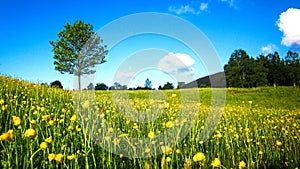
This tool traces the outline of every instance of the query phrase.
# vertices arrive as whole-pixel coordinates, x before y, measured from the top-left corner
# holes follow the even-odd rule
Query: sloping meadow
[[[75,94],[71,91],[67,91],[29,83],[16,79],[0,76],[0,168],[214,168],[293,168],[300,167],[300,89],[287,87],[243,89],[227,89],[226,102],[221,118],[209,123],[212,101],[212,88],[176,90],[152,91],[85,91]],[[200,136],[210,126],[206,124],[216,124],[209,138],[203,140]]]

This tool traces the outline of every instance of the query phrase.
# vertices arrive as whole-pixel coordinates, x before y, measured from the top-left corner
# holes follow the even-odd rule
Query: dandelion
[[[50,120],[48,123],[49,126],[52,126],[54,124],[54,120]]]
[[[36,131],[33,129],[27,129],[24,134],[25,137],[30,139],[35,137],[36,135]]]
[[[220,162],[219,158],[215,158],[213,162],[212,160],[212,165],[211,163],[212,166],[217,168],[221,166],[221,160]]]
[[[196,162],[200,162],[204,160],[205,160],[205,156],[204,153],[200,152],[196,153],[193,157],[193,161]]]
[[[72,160],[76,158],[76,157],[73,153],[72,155],[68,155],[67,158],[68,160]]]
[[[239,164],[239,169],[245,168],[246,167],[246,163],[243,161],[242,160]]]
[[[40,145],[40,149],[42,150],[46,150],[48,147],[48,146],[47,142],[42,142]]]
[[[278,141],[276,141],[276,146],[282,146],[282,142]]]
[[[46,137],[45,142],[50,143],[52,143],[52,136],[51,136],[47,138]]]
[[[173,121],[169,121],[165,124],[166,128],[172,128],[174,126],[174,122]]]
[[[7,105],[2,105],[2,109],[3,111],[7,110]]]
[[[148,134],[148,138],[153,139],[155,137],[155,133],[152,131],[151,130]]]
[[[174,98],[178,95],[175,94],[172,94],[171,97]]]
[[[172,153],[173,151],[173,149],[168,146],[161,146],[161,149],[164,154],[168,155]]]
[[[245,128],[244,131],[245,132],[247,133],[251,131],[250,130],[249,128]]]
[[[50,115],[43,115],[42,118],[42,120],[46,121],[47,120],[50,118]]]
[[[0,101],[0,105],[3,105],[5,102],[2,98]]]
[[[192,169],[192,161],[190,159],[186,159],[184,163],[184,169]]]
[[[75,128],[71,125],[69,126],[68,127],[69,132],[70,131],[74,129]]]
[[[172,159],[169,157],[167,157],[166,160],[166,162],[170,162]]]
[[[48,160],[51,161],[55,159],[56,155],[53,153],[52,153],[48,155]]]
[[[35,120],[31,120],[30,123],[34,125],[38,122]]]
[[[77,116],[74,114],[70,119],[71,122],[75,122],[77,120]]]
[[[14,135],[14,134],[13,130],[8,130],[10,131],[1,134],[0,136],[0,140],[7,141],[9,141],[13,139]]]
[[[54,159],[57,163],[61,163],[63,161],[64,155],[62,154],[58,154],[54,156],[56,157]]]
[[[19,126],[21,124],[21,120],[20,117],[14,116],[12,116],[13,122],[13,123],[15,126]]]

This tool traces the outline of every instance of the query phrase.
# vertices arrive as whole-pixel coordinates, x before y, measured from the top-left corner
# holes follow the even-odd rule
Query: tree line
[[[280,57],[279,52],[270,53],[266,55],[261,54],[256,58],[250,57],[245,50],[241,49],[237,49],[232,53],[228,62],[224,67],[225,75],[226,75],[227,87],[234,87],[249,88],[261,86],[293,86],[295,87],[300,85],[300,69],[299,54],[290,50],[284,57]]]

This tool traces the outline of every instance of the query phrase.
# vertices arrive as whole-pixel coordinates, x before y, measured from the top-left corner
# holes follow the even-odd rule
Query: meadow
[[[226,94],[226,102],[222,116],[210,139],[203,141],[199,140],[199,136],[206,126],[205,121],[208,116],[212,99],[212,89],[207,88],[195,89],[187,89],[185,93],[193,95],[196,93],[199,98],[191,98],[188,103],[182,101],[183,93],[179,90],[151,91],[124,91],[117,93],[110,91],[96,91],[94,100],[87,100],[83,94],[91,91],[85,91],[77,95],[71,92],[26,82],[16,79],[0,76],[0,168],[148,168],[186,168],[294,168],[300,167],[300,89],[291,87],[266,87],[247,89],[228,88]],[[167,136],[165,141],[174,141],[173,147],[163,142],[165,138],[159,139],[159,135],[173,129],[178,129],[185,132],[180,140],[176,139],[178,133],[174,132]],[[138,142],[131,147],[142,147],[143,152],[138,152],[128,146],[130,138],[146,138]],[[122,95],[128,96],[127,101]],[[144,122],[135,122],[134,119]],[[117,136],[113,134],[121,133]]]

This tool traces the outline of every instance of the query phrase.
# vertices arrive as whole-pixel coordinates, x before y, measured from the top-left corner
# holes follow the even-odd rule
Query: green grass
[[[78,95],[71,92],[28,83],[16,79],[0,76],[0,139],[0,168],[185,168],[213,168],[212,163],[217,157],[221,162],[220,168],[238,168],[241,161],[245,162],[247,168],[293,168],[300,167],[300,89],[288,87],[241,89],[230,88],[227,90],[225,108],[219,123],[212,136],[202,143],[197,137],[205,130],[205,121],[210,110],[212,90],[207,88],[199,89],[156,91],[124,91],[116,93],[111,91],[95,91],[96,101],[85,101],[92,95],[86,91]],[[133,137],[143,139],[146,141],[135,143],[137,147],[149,148],[144,152],[131,151],[127,143]],[[157,140],[162,133],[166,133],[173,129],[187,130],[186,135],[181,141],[176,140],[177,133],[166,134],[163,139]],[[166,153],[159,154],[165,143],[158,143],[169,136],[168,141],[175,143],[167,149]],[[117,154],[111,153],[119,149],[129,152],[131,156],[146,156],[143,158],[127,158],[125,154]],[[205,160],[195,162],[193,158],[199,151],[205,154]],[[152,119],[152,121],[141,123],[129,119],[138,117]],[[23,134],[30,128],[35,130],[36,134],[29,138]],[[52,137],[52,142],[47,143],[47,148],[40,148],[40,144],[50,137]],[[124,136],[113,137],[113,130]],[[154,132],[155,137],[148,138],[149,132]],[[147,157],[147,155],[157,152],[155,156]],[[189,125],[194,126],[187,131]],[[19,116],[21,123],[17,123]],[[64,155],[60,159],[58,154]],[[51,155],[56,158],[52,159]]]

